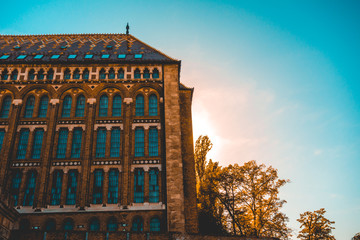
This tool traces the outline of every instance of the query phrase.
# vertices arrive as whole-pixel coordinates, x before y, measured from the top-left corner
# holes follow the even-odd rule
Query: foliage
[[[352,239],[353,240],[360,240],[360,232],[356,234]]]
[[[196,175],[199,185],[201,185],[205,173],[206,159],[207,154],[211,149],[213,145],[207,135],[203,136],[201,135],[197,140],[195,144],[195,159]]]
[[[324,217],[324,215],[326,212],[324,208],[319,209],[313,212],[307,211],[304,213],[300,214],[300,218],[296,220],[301,224],[300,226],[301,230],[298,235],[298,238],[302,239],[311,240],[319,240],[317,239],[331,240],[336,239],[331,234],[331,230],[335,228],[331,225],[335,223],[334,221],[331,221]]]

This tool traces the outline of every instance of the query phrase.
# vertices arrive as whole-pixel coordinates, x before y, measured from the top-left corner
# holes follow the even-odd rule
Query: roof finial
[[[126,28],[126,34],[129,35],[129,23],[127,23]]]

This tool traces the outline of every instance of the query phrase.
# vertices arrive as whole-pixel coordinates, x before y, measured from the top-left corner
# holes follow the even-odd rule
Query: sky
[[[264,0],[172,1],[70,0],[53,0],[31,1],[19,0],[15,2],[3,1],[1,5],[3,10],[0,16],[0,34],[110,33],[124,33],[128,21],[131,34],[168,55],[181,60],[181,82],[190,87],[194,87],[193,106],[193,124],[194,140],[200,135],[208,135],[214,145],[208,157],[224,166],[236,163],[240,164],[252,160],[277,168],[280,177],[292,181],[280,190],[280,196],[288,202],[282,210],[290,219],[289,225],[293,230],[294,240],[300,227],[297,221],[300,213],[325,208],[327,218],[335,222],[335,239],[351,239],[360,229],[360,39],[360,1],[353,0],[333,1],[310,1],[306,0],[282,1]]]

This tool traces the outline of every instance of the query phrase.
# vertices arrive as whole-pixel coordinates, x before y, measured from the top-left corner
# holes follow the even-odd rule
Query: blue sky
[[[193,103],[194,133],[195,138],[201,134],[208,134],[215,146],[208,156],[224,165],[231,163],[242,163],[253,159],[279,169],[279,176],[292,180],[281,191],[281,197],[289,201],[283,209],[290,219],[290,224],[296,236],[299,226],[296,220],[301,212],[326,208],[326,216],[336,222],[334,232],[336,239],[349,239],[360,230],[360,74],[359,69],[360,43],[360,1],[166,1],[69,1],[45,1],[31,1],[3,2],[0,18],[0,34],[96,33],[111,33],[124,32],[126,23],[130,23],[130,33],[152,46],[171,56],[182,60],[181,82],[195,88]]]

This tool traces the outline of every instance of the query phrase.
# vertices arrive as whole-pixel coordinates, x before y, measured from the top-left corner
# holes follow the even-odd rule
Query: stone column
[[[29,134],[27,147],[26,151],[25,160],[27,160],[31,159],[32,152],[32,148],[34,139],[34,129],[32,128],[30,128]]]
[[[21,206],[23,205],[24,195],[26,186],[27,178],[27,169],[24,169],[22,173],[22,178],[19,190],[19,198],[18,205]]]
[[[149,167],[145,167],[144,170],[144,202],[149,202]]]
[[[109,176],[109,169],[107,168],[102,169],[104,170],[104,174],[103,189],[103,205],[105,206],[108,202],[108,192]]]
[[[73,134],[73,126],[69,126],[68,131],[69,129],[68,135],[67,146],[66,150],[65,159],[70,159],[71,157],[72,146]]]
[[[61,196],[60,205],[64,206],[66,202],[67,187],[68,183],[68,170],[66,169],[64,169],[63,178],[62,187]]]

